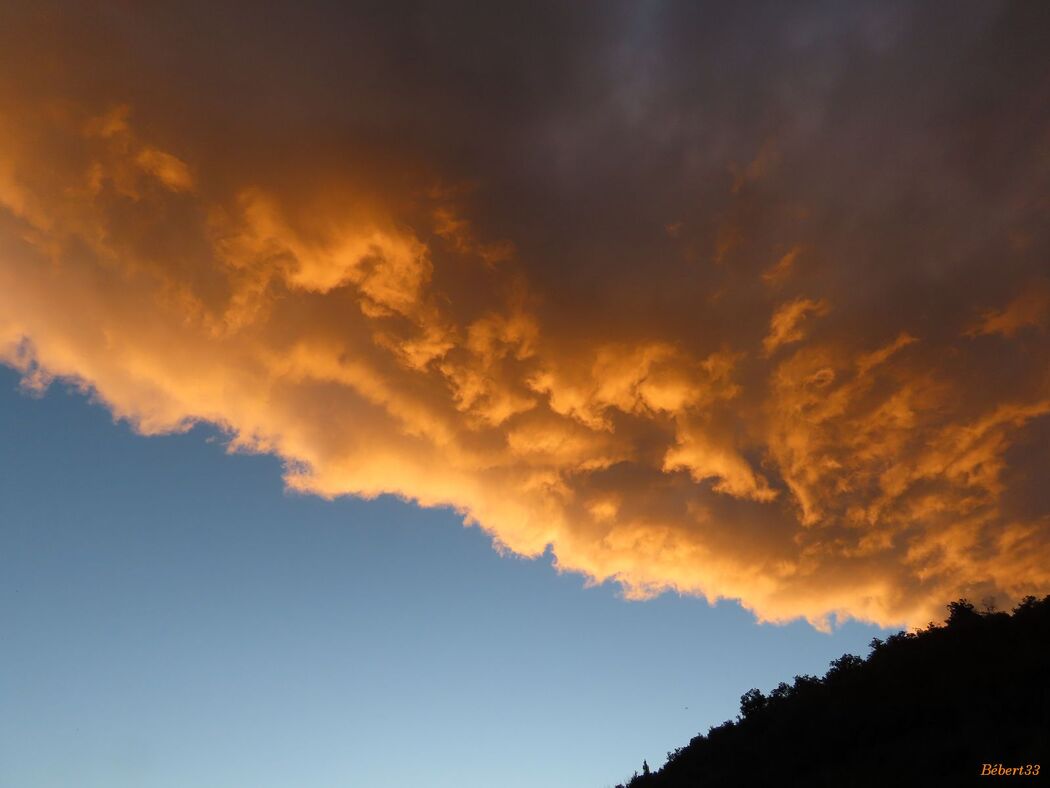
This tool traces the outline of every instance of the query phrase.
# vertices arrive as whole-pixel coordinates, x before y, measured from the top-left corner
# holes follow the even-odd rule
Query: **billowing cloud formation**
[[[825,7],[527,4],[515,11],[414,3],[398,12],[340,7],[217,9],[210,4],[81,10],[14,3],[0,13],[0,356],[38,389],[56,377],[75,381],[146,435],[179,430],[199,421],[221,425],[236,449],[279,454],[291,488],[324,496],[398,494],[428,506],[451,505],[491,534],[500,548],[532,557],[551,549],[560,568],[620,582],[632,598],[668,591],[738,599],[765,620],[853,618],[922,624],[953,596],[1005,598],[1050,591],[1050,507],[1045,476],[1049,444],[1050,76],[1042,46],[1049,19],[1041,3],[939,7],[828,3]]]

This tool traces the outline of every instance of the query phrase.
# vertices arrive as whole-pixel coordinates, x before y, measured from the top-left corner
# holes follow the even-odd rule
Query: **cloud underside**
[[[661,62],[641,31],[663,30],[666,53],[675,52],[674,19],[625,19],[553,41],[549,75],[507,41],[484,48],[477,64],[436,20],[410,41],[424,63],[358,47],[353,55],[301,53],[298,73],[254,30],[264,66],[239,73],[221,47],[184,56],[158,20],[130,16],[118,30],[89,18],[64,30],[28,11],[8,13],[0,73],[0,357],[38,390],[57,378],[74,382],[147,436],[217,424],[235,449],[281,456],[290,489],[323,496],[396,494],[426,506],[452,506],[509,552],[535,557],[551,549],[559,569],[620,583],[632,599],[668,591],[739,600],[764,620],[808,619],[819,627],[851,617],[886,624],[923,624],[957,595],[1000,601],[1050,590],[1050,510],[1045,489],[1050,407],[1046,210],[1050,131],[1044,107],[1015,85],[978,124],[970,110],[988,98],[932,67],[922,101],[894,76],[900,63],[935,57],[912,30],[928,28],[876,6],[823,27],[816,17],[764,32],[734,19],[707,57],[741,58],[738,90]],[[940,45],[957,60],[1013,71],[997,47],[1025,22],[974,7]],[[373,58],[370,82],[352,89],[326,75],[333,57]],[[492,70],[506,78],[504,103],[473,106]],[[738,54],[760,35],[772,35],[769,71]],[[28,41],[62,54],[63,67],[36,69]],[[780,47],[796,71],[773,69]],[[380,35],[403,20],[369,20]],[[732,98],[750,111],[718,114]],[[221,76],[209,87],[198,79],[209,68]]]

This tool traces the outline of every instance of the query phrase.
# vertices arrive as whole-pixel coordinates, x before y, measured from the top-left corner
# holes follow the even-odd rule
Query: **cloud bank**
[[[765,621],[804,617],[820,627],[850,617],[887,624],[924,624],[953,596],[1004,600],[1049,591],[1050,323],[1050,73],[1042,47],[1050,20],[1041,4],[960,4],[949,21],[937,6],[885,3],[733,8],[690,4],[535,4],[496,11],[450,5],[266,7],[99,5],[91,9],[14,2],[0,12],[0,357],[36,389],[57,378],[76,382],[145,435],[181,430],[201,421],[221,426],[235,449],[280,455],[290,489],[326,496],[397,494],[426,506],[452,506],[490,534],[499,549],[531,557],[552,551],[558,568],[620,583],[632,599],[668,591],[739,600]]]

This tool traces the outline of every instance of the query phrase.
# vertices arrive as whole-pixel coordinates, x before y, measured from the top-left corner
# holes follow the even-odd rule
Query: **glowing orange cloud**
[[[25,386],[40,389],[58,378],[79,386],[147,436],[212,422],[226,432],[233,450],[275,453],[285,460],[288,487],[321,496],[395,494],[428,506],[451,506],[491,534],[498,548],[532,557],[551,549],[559,569],[621,584],[631,599],[668,591],[739,600],[765,621],[804,617],[820,627],[850,617],[885,623],[924,623],[953,596],[1008,598],[1050,590],[1050,516],[1038,491],[1050,403],[1046,284],[1031,272],[1044,262],[1038,243],[1016,251],[1009,277],[969,260],[960,247],[986,249],[960,232],[944,249],[983,275],[984,287],[961,286],[933,262],[897,261],[822,195],[794,186],[793,161],[810,161],[798,142],[757,139],[739,163],[710,165],[723,179],[700,209],[653,200],[651,223],[623,224],[649,208],[575,183],[566,172],[591,184],[583,142],[571,162],[557,154],[586,131],[556,115],[545,133],[543,190],[508,156],[500,176],[520,187],[520,198],[500,203],[498,178],[481,186],[398,126],[400,106],[362,98],[354,111],[403,130],[389,146],[348,123],[345,139],[289,114],[286,129],[225,114],[190,89],[171,87],[171,102],[136,86],[134,68],[104,70],[103,55],[68,45],[70,63],[96,63],[116,89],[82,84],[83,68],[0,81],[0,359],[22,372]],[[849,210],[882,217],[881,200],[899,187],[877,172]],[[565,207],[592,200],[599,217],[544,210],[560,189]],[[890,250],[926,248],[898,227]],[[804,182],[836,183],[836,170],[809,169]],[[630,119],[638,100],[619,97],[610,105]],[[244,111],[265,112],[267,101],[245,99]],[[631,176],[659,197],[661,190],[641,173]]]

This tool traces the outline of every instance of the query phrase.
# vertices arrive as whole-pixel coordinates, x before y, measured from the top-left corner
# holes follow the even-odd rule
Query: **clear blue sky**
[[[614,785],[647,761],[657,767],[668,750],[736,713],[739,695],[753,685],[766,689],[798,673],[822,673],[830,660],[847,651],[864,655],[876,629],[852,623],[827,636],[802,625],[759,626],[740,606],[669,595],[647,602],[625,602],[613,585],[585,589],[581,576],[557,574],[548,561],[499,557],[484,534],[446,511],[425,511],[395,499],[327,501],[284,493],[277,459],[226,453],[220,436],[202,427],[180,436],[141,438],[82,395],[56,384],[42,399],[23,394],[13,371],[0,367],[0,781],[5,788],[81,788],[403,786],[574,786],[592,788]]]

